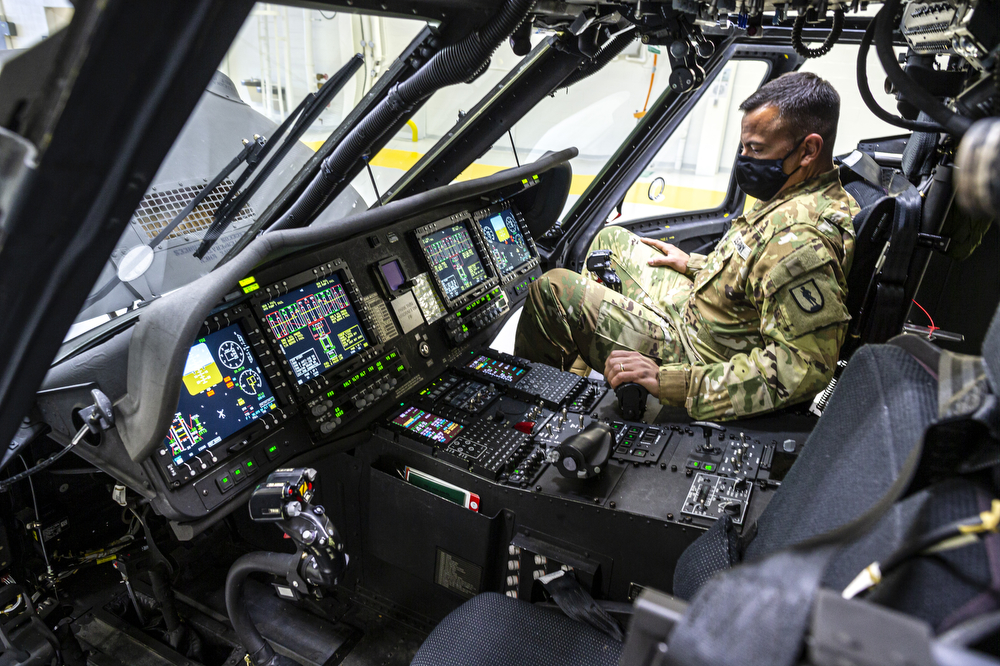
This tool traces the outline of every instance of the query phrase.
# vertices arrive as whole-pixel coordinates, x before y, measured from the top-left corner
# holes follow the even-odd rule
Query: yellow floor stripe
[[[650,201],[647,194],[650,182],[638,181],[629,188],[624,199],[628,203],[650,205],[685,210],[702,210],[714,208],[720,204],[725,197],[726,192],[681,186],[669,185],[665,187],[660,201]],[[384,148],[370,162],[372,166],[394,169],[404,172],[408,170],[423,156],[421,152]],[[470,165],[456,178],[456,182],[480,178],[494,174],[509,167],[475,163]],[[571,195],[582,195],[594,180],[595,175],[573,174],[570,190]],[[314,151],[323,145],[323,141],[305,142]]]

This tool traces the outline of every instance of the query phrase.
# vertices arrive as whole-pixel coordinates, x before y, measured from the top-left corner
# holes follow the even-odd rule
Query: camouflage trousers
[[[514,352],[519,356],[568,371],[578,356],[599,372],[603,372],[606,359],[614,349],[635,351],[664,363],[689,362],[680,327],[680,310],[691,293],[692,280],[670,268],[648,266],[649,259],[663,256],[659,251],[640,242],[639,237],[622,228],[611,226],[603,228],[593,242],[588,253],[605,249],[612,251],[612,265],[622,282],[622,294],[601,285],[586,270],[583,275],[564,269],[554,269],[532,283],[517,329]]]

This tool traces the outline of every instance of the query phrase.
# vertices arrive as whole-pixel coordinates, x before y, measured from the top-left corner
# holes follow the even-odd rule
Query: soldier
[[[852,217],[860,208],[841,185],[832,158],[841,101],[830,83],[810,73],[789,73],[765,85],[742,103],[741,152],[735,164],[737,184],[757,201],[745,216],[738,217],[710,255],[688,254],[668,243],[638,236],[614,226],[603,228],[590,248],[611,250],[613,267],[622,281],[622,294],[604,287],[589,276],[557,268],[533,283],[517,331],[515,354],[568,370],[580,356],[593,368],[601,368],[613,388],[628,381],[641,384],[667,405],[683,406],[694,419],[729,419],[763,413],[810,399],[830,382],[847,329],[846,283],[854,248]]]

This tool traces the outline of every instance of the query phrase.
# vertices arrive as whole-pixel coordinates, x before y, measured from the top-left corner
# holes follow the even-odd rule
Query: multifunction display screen
[[[448,299],[453,300],[486,280],[487,276],[480,257],[472,242],[469,231],[464,223],[460,222],[454,225],[434,232],[420,239],[420,243],[431,268],[436,275]]]
[[[488,247],[497,264],[499,271],[503,274],[507,274],[531,260],[532,256],[512,210],[506,209],[495,214],[480,219],[479,223]]]
[[[447,444],[462,431],[463,426],[456,423],[420,409],[410,406],[393,419],[393,423],[402,428],[413,432],[436,443]]]
[[[165,439],[165,444],[175,465],[181,465],[252,423],[267,412],[277,407],[276,400],[260,366],[243,334],[239,324],[233,324],[198,340],[190,349],[183,373],[183,384],[175,416]]]
[[[299,385],[319,375],[370,346],[361,326],[359,318],[340,281],[335,275],[293,290],[261,305],[266,323],[285,356]]]
[[[491,378],[509,383],[513,383],[520,379],[527,371],[527,369],[513,364],[503,362],[484,355],[480,355],[466,365],[466,368],[473,370]]]

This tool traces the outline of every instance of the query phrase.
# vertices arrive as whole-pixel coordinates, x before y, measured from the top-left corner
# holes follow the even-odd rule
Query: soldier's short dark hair
[[[831,84],[813,73],[803,72],[791,72],[783,75],[767,83],[740,104],[739,110],[749,112],[768,105],[777,107],[783,127],[797,140],[811,133],[819,134],[823,138],[825,151],[832,151],[836,137],[840,106],[840,97]]]

